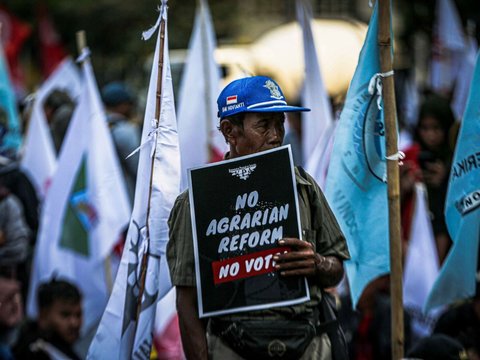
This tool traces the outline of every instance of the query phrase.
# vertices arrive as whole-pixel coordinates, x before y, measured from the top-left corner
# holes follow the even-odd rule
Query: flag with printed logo
[[[82,86],[82,82],[76,66],[71,59],[66,58],[51,75],[41,86],[36,93],[29,124],[25,138],[21,163],[22,168],[26,172],[36,188],[38,196],[43,199],[47,191],[52,176],[55,170],[57,160],[53,141],[45,114],[44,107],[45,101],[52,91],[59,90],[66,92],[73,99],[78,100]]]
[[[109,280],[104,261],[111,251],[128,224],[131,211],[125,184],[108,127],[91,64],[88,59],[83,62],[82,69],[84,84],[60,153],[56,170],[43,205],[42,214],[34,256],[27,308],[29,316],[33,317],[37,314],[36,301],[36,289],[40,283],[50,280],[53,276],[67,279],[79,287],[83,295],[84,330],[87,330],[98,321],[108,301],[109,291],[107,284]]]
[[[17,106],[16,98],[11,84],[9,70],[3,50],[1,42],[0,43],[0,155],[14,155],[18,149],[21,143],[21,131]]]
[[[166,257],[166,246],[168,239],[168,228],[167,221],[172,206],[179,193],[180,171],[180,161],[173,91],[169,60],[167,22],[167,9],[166,1],[162,3],[157,25],[143,35],[148,39],[159,26],[160,28],[152,68],[146,106],[134,205],[126,242],[121,262],[110,299],[88,354],[88,359],[149,359],[152,344],[157,305],[158,300],[164,297],[172,287]],[[158,77],[159,59],[163,53],[162,72]],[[141,276],[144,263],[147,265],[144,285]],[[157,93],[162,95],[157,109]]]
[[[312,12],[311,5],[309,0],[296,0],[296,7],[297,17],[302,29],[305,69],[305,75],[302,94],[302,105],[312,110],[302,114],[302,148],[304,164],[306,169],[315,179],[324,190],[325,185],[326,175],[326,169],[328,166],[328,144],[333,132],[333,118],[331,106],[323,81],[311,26],[312,16]]]
[[[457,140],[455,152],[452,162],[445,206],[445,214],[447,226],[453,244],[443,264],[438,277],[429,296],[426,307],[427,310],[446,304],[450,304],[456,300],[470,297],[475,294],[480,231],[480,168],[479,164],[480,144],[480,114],[479,110],[480,96],[480,89],[478,85],[480,81],[480,58],[477,54],[476,66],[469,97]]]
[[[385,130],[381,94],[381,80],[377,34],[378,30],[378,1],[374,7],[364,45],[360,54],[358,64],[347,94],[346,101],[337,126],[327,179],[326,196],[347,241],[351,259],[345,263],[353,304],[356,305],[363,290],[368,283],[378,277],[389,272],[389,243],[385,148]],[[383,74],[383,76],[390,76],[393,74]]]
[[[213,56],[216,46],[215,34],[209,8],[206,0],[201,0],[198,5],[192,34],[179,93],[178,124],[182,168],[181,189],[185,189],[188,185],[187,174],[187,169],[214,161],[222,160],[226,147],[226,143],[218,128],[218,123],[216,99],[219,93],[220,81],[220,69]],[[236,103],[236,96],[231,96],[226,102]]]

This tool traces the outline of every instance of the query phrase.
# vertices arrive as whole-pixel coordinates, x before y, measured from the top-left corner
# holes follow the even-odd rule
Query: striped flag
[[[89,349],[87,359],[149,359],[152,344],[157,305],[157,301],[165,296],[172,287],[166,259],[166,246],[168,239],[168,215],[179,192],[180,172],[180,160],[168,46],[167,17],[167,8],[165,0],[161,6],[159,19],[155,27],[143,34],[146,39],[160,26],[152,68],[146,106],[133,213],[131,219],[124,251],[111,296],[94,339]],[[158,76],[160,54],[163,54],[163,72]],[[144,286],[141,275],[144,263],[147,265]],[[156,95],[158,90],[161,95],[158,109]],[[157,78],[162,82],[157,84]]]
[[[33,317],[37,314],[36,299],[36,289],[41,282],[48,281],[54,276],[67,279],[78,286],[83,294],[84,331],[88,331],[99,319],[107,303],[109,292],[104,260],[109,255],[128,223],[130,215],[130,207],[125,185],[108,127],[91,65],[87,59],[82,66],[84,81],[78,105],[74,113],[59,156],[57,168],[43,205],[42,214],[34,256],[27,308],[29,316]]]

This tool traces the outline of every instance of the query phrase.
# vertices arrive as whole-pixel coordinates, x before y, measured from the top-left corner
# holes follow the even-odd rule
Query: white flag
[[[432,49],[433,49],[430,72],[430,85],[433,90],[439,93],[449,93],[453,88],[454,83],[461,69],[461,64],[463,53],[467,48],[461,21],[453,0],[437,0],[436,9],[436,16],[433,33],[434,41]]]
[[[166,257],[166,246],[168,239],[168,227],[167,222],[171,208],[179,193],[180,171],[180,161],[173,92],[168,49],[167,16],[167,4],[163,1],[157,25],[165,29],[164,48],[160,50],[161,38],[159,33],[157,41],[146,105],[134,206],[126,243],[112,294],[88,354],[88,359],[149,359],[155,320],[155,313],[157,301],[167,294],[172,287]],[[141,289],[140,278],[143,255],[147,254],[147,270],[143,295],[138,310],[138,296]],[[161,86],[160,118],[155,120],[157,87]],[[161,84],[157,84],[159,54],[163,54],[163,74],[161,74]],[[137,310],[141,311],[137,320]]]
[[[182,345],[177,313],[176,310],[176,296],[175,288],[172,288],[167,295],[158,302],[156,311],[154,337],[154,343],[157,353],[158,360],[170,360],[183,359],[185,358]]]
[[[51,92],[56,89],[66,91],[74,100],[79,97],[81,89],[81,83],[80,76],[76,67],[71,58],[66,58],[36,92],[34,103],[26,136],[24,146],[24,151],[21,162],[21,166],[26,172],[36,188],[37,193],[42,200],[45,197],[48,186],[55,169],[57,161],[53,141],[44,111],[44,102]]]
[[[205,0],[201,0],[197,9],[195,21],[179,93],[178,124],[182,166],[181,181],[181,190],[185,189],[188,185],[187,169],[214,161],[222,160],[226,147],[225,140],[217,128],[218,124],[216,99],[220,89],[220,70],[213,56],[216,45],[215,34],[208,6]]]
[[[304,50],[305,72],[305,77],[302,96],[303,100],[303,106],[310,108],[311,112],[302,114],[302,143],[303,161],[308,172],[312,175],[323,189],[326,177],[326,167],[329,162],[325,160],[330,156],[327,154],[328,144],[333,133],[333,117],[330,102],[322,78],[320,69],[311,26],[312,16],[311,4],[309,0],[299,0],[296,2],[297,16],[298,20],[302,28]]]
[[[466,105],[474,72],[478,49],[478,45],[476,39],[470,35],[467,40],[467,48],[462,57],[460,67],[463,71],[459,71],[456,81],[451,106],[457,120],[461,122]]]
[[[428,213],[428,206],[426,200],[427,193],[425,187],[422,183],[415,184],[415,203],[409,240],[405,263],[403,290],[404,297],[403,298],[404,308],[410,313],[412,320],[411,324],[412,330],[416,336],[421,337],[428,336],[433,329],[433,326],[439,313],[437,312],[423,313],[423,308],[425,304],[429,293],[439,273],[439,264],[438,255],[431,223]]]
[[[109,296],[104,270],[104,260],[109,254],[128,223],[131,211],[124,181],[106,121],[91,65],[88,61],[83,64],[84,83],[77,107],[73,115],[59,156],[57,168],[44,203],[33,263],[32,276],[28,301],[28,312],[31,317],[36,315],[36,290],[39,283],[50,280],[53,276],[67,279],[77,285],[83,294],[84,331],[97,322],[105,308]]]

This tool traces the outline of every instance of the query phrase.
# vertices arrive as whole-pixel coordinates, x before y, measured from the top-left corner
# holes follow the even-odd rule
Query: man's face
[[[56,300],[51,306],[40,314],[39,324],[43,330],[54,332],[62,339],[69,344],[73,344],[79,337],[82,324],[82,311],[81,304],[62,300]]]
[[[230,143],[232,157],[247,155],[275,148],[282,144],[285,132],[284,127],[284,113],[246,113],[243,123],[243,130],[238,125],[233,133],[234,137]]]

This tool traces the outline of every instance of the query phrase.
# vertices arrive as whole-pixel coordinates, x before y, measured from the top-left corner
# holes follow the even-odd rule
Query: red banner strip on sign
[[[274,271],[274,265],[273,256],[290,250],[290,247],[278,247],[270,249],[227,259],[219,261],[212,262],[212,267],[214,278],[214,284],[219,284],[249,277],[256,276]]]

